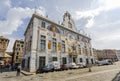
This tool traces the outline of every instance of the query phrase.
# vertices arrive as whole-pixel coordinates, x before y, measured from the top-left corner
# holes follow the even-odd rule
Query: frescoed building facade
[[[67,64],[71,62],[80,63],[84,62],[87,64],[88,62],[93,63],[94,61],[92,53],[91,38],[86,35],[84,35],[79,32],[78,31],[72,18],[70,14],[71,13],[65,12],[63,16],[63,21],[60,25],[60,22],[59,24],[52,21],[47,18],[43,17],[36,13],[32,15],[32,17],[29,23],[24,35],[25,37],[24,45],[25,45],[23,57],[23,69],[31,72],[35,72],[38,69],[44,66],[53,61],[57,61],[61,63],[59,64]],[[89,57],[90,59],[87,58]]]

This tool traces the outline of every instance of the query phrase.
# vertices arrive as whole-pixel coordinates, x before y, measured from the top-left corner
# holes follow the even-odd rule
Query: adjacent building
[[[7,48],[9,43],[9,39],[2,36],[0,36],[0,61],[7,63],[8,63],[11,58],[11,56],[6,53]]]
[[[101,60],[110,59],[114,62],[118,60],[116,53],[116,50],[112,49],[106,49],[100,50],[94,49],[94,58],[96,58],[96,60]]]
[[[22,40],[16,40],[13,47],[13,53],[12,57],[13,63],[21,63],[22,61],[23,51],[24,45],[24,41]]]
[[[97,50],[95,48],[91,49],[93,50],[93,56],[95,61],[98,60]]]
[[[86,64],[90,63],[94,63],[94,61],[92,53],[91,39],[89,36],[81,34],[76,27],[74,22],[72,18],[70,13],[69,12],[65,12],[63,16],[63,22],[61,23],[56,23],[36,13],[32,15],[32,17],[24,34],[25,38],[24,43],[25,47],[24,45],[23,62],[23,69],[31,72],[35,72],[38,69],[48,64],[53,61],[57,61],[61,63],[59,64],[67,64],[71,62],[80,63],[85,62]]]
[[[119,61],[120,61],[120,50],[116,50],[116,55]]]

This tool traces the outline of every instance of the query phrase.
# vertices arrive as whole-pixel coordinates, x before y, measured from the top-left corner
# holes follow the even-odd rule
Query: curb
[[[26,76],[35,75],[35,73],[25,72],[27,71],[21,71],[22,74]]]

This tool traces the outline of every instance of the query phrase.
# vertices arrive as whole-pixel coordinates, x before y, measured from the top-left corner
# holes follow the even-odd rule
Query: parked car
[[[79,66],[72,62],[73,63],[69,63],[69,68],[72,69],[78,69],[79,67]]]
[[[52,64],[49,64],[47,65],[41,69],[40,73],[41,71],[41,73],[46,72],[50,72],[54,71],[54,68]]]
[[[76,64],[81,68],[85,68],[86,67],[86,63],[84,62]]]
[[[109,65],[114,63],[110,60],[108,59],[105,60],[97,61],[96,60],[96,64],[99,66],[104,65]]]
[[[62,64],[64,65],[61,65],[60,69],[61,67],[61,70],[68,70],[69,68],[70,67],[66,64]]]
[[[36,73],[39,73],[50,72],[58,70],[60,70],[60,63],[56,61],[52,61],[54,62],[51,62],[44,67],[40,68],[42,69],[39,68]]]
[[[58,61],[54,61],[50,63],[48,63],[52,65],[55,71],[58,70],[60,70],[60,63]]]

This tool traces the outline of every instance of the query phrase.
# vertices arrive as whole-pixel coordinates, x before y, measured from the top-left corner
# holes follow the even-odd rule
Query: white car
[[[86,63],[83,62],[81,63],[76,64],[81,68],[82,68],[86,67]]]
[[[58,61],[55,61],[48,63],[54,67],[54,70],[60,70],[60,63]]]
[[[108,59],[107,60],[97,61],[96,62],[99,66],[104,65],[108,65],[112,64],[112,61]]]
[[[80,67],[74,63],[69,63],[69,68],[72,69],[78,69]]]

